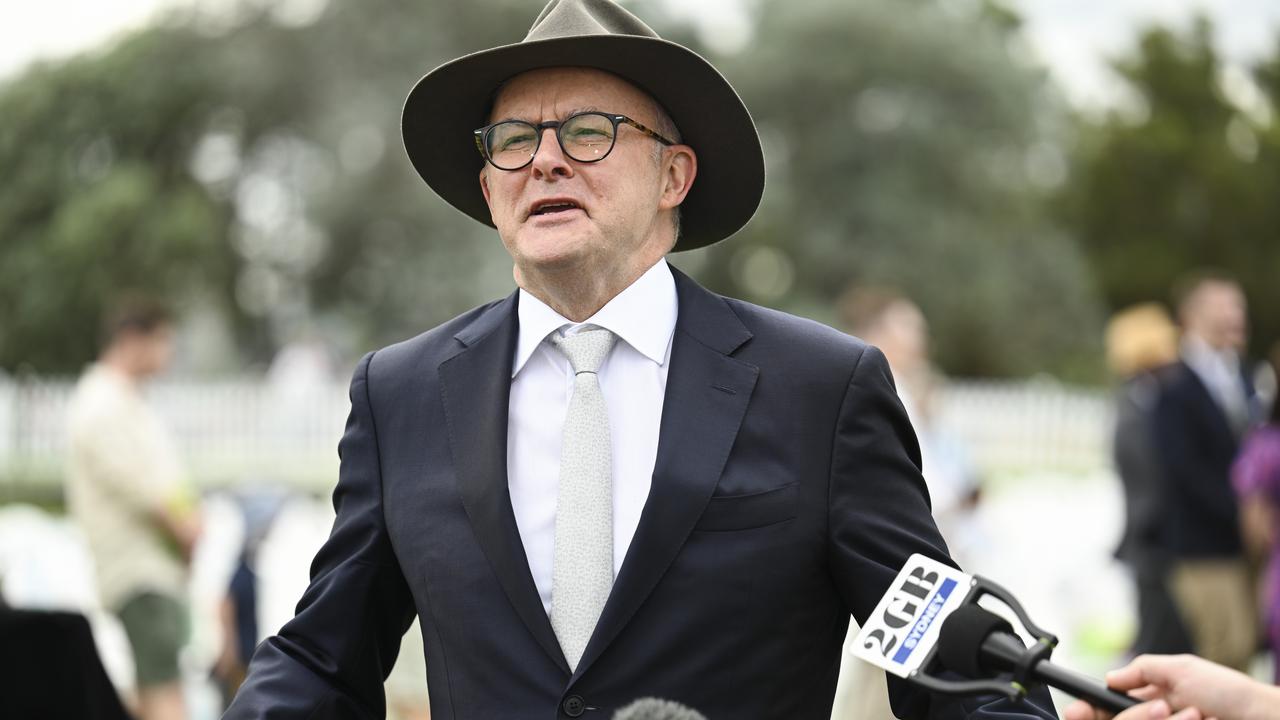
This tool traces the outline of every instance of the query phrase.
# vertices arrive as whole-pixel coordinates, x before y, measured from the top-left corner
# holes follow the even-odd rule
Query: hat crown
[[[637,17],[610,0],[551,0],[535,20],[524,40],[526,42],[587,35],[629,35],[659,38],[658,34]]]

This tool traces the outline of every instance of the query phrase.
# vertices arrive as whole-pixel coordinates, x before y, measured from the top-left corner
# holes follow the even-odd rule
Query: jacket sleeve
[[[887,362],[879,350],[868,345],[857,362],[843,400],[834,438],[828,507],[830,558],[834,581],[853,617],[863,624],[910,555],[917,552],[955,567],[932,517],[927,489],[922,475],[918,441],[895,390]],[[900,718],[1057,718],[1046,687],[1034,688],[1028,701],[1016,704],[995,696],[958,698],[933,694],[890,675],[888,685],[893,713]]]
[[[1125,528],[1117,556],[1133,565],[1153,568],[1168,561],[1159,545],[1161,526],[1166,518],[1167,495],[1155,446],[1155,405],[1159,389],[1153,376],[1140,376],[1127,382],[1118,396],[1112,452],[1116,470],[1122,482],[1125,498]]]
[[[395,661],[401,639],[414,616],[411,596],[392,549],[384,521],[377,435],[367,386],[372,352],[359,362],[350,387],[351,409],[339,447],[340,463],[339,481],[332,497],[337,517],[330,535],[312,562],[309,586],[297,606],[295,617],[258,647],[250,664],[248,678],[223,718],[230,720],[311,720],[385,717],[384,681]]]

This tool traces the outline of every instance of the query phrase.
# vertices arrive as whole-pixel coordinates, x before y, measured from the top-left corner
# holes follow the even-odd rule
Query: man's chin
[[[588,256],[593,245],[591,238],[579,229],[570,230],[566,228],[558,231],[545,228],[524,228],[518,237],[515,246],[516,254],[523,264],[540,269],[560,269],[578,265]]]
[[[526,272],[533,272],[544,276],[553,275],[564,275],[583,272],[590,266],[584,253],[556,253],[552,254],[525,255],[520,263]]]

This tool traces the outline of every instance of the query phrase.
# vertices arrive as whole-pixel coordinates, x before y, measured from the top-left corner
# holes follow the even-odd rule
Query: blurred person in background
[[[1116,418],[1113,439],[1113,459],[1124,493],[1125,525],[1115,556],[1129,567],[1135,581],[1137,600],[1137,632],[1131,648],[1131,654],[1191,652],[1191,641],[1167,584],[1172,557],[1160,541],[1163,524],[1167,521],[1168,492],[1154,438],[1154,418],[1162,382],[1178,358],[1178,332],[1166,309],[1158,303],[1143,303],[1118,312],[1109,322],[1104,336],[1108,366],[1121,383],[1116,395]]]
[[[248,663],[259,638],[259,591],[258,568],[261,548],[288,496],[284,493],[265,490],[255,490],[236,498],[243,520],[244,536],[240,551],[228,585],[227,592],[219,604],[218,617],[222,641],[222,646],[211,673],[223,698],[223,709],[228,706],[245,677]]]
[[[930,360],[928,323],[919,307],[896,289],[854,284],[843,293],[836,306],[842,329],[881,350],[891,367],[898,395],[919,438],[923,474],[929,489],[933,515],[953,557],[972,571],[975,551],[981,543],[975,515],[980,492],[977,474],[962,444],[936,421],[937,397],[943,379]],[[841,666],[832,716],[833,720],[887,720],[894,717],[886,699],[884,673],[874,666],[857,660],[847,652]],[[858,631],[857,624],[851,624],[846,639],[846,647]]]
[[[1260,618],[1272,652],[1274,679],[1280,684],[1280,399],[1272,399],[1268,421],[1247,438],[1232,468],[1232,480],[1241,503],[1241,517],[1247,547],[1267,563],[1262,589]],[[1270,356],[1273,369],[1280,374],[1280,342],[1272,348]]]
[[[981,541],[975,514],[981,491],[978,473],[962,441],[942,424],[939,417],[939,399],[946,380],[931,361],[928,323],[921,309],[909,298],[892,288],[853,286],[843,294],[837,305],[842,329],[876,347],[884,353],[892,371],[897,391],[920,441],[923,474],[928,485],[933,514],[953,557],[965,567],[973,566]]]
[[[1247,338],[1246,299],[1237,281],[1216,271],[1205,271],[1185,279],[1175,287],[1174,300],[1181,329],[1180,358],[1161,387],[1155,414],[1155,441],[1168,490],[1167,515],[1160,540],[1174,560],[1170,575],[1170,587],[1197,654],[1236,669],[1246,670],[1257,644],[1256,606],[1249,566],[1243,550],[1238,505],[1229,474],[1241,439],[1259,415],[1257,398],[1241,358]]]
[[[142,384],[168,367],[173,349],[171,315],[155,300],[135,296],[124,301],[108,315],[100,355],[79,380],[69,404],[68,502],[71,515],[84,531],[94,563],[97,586],[103,607],[121,619],[136,665],[137,713],[143,720],[179,720],[186,717],[178,658],[188,634],[187,571],[200,530],[199,515],[171,434],[143,394]]]

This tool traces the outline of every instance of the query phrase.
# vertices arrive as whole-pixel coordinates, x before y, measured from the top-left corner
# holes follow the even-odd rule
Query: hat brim
[[[764,159],[759,137],[748,110],[727,80],[705,59],[681,45],[656,38],[617,34],[577,36],[524,42],[470,54],[437,67],[421,79],[407,97],[402,119],[403,138],[411,163],[430,187],[448,203],[480,222],[493,226],[491,214],[480,188],[479,173],[484,161],[474,146],[473,131],[488,122],[486,116],[495,88],[514,75],[534,69],[561,66],[593,67],[619,75],[655,98],[666,110],[681,132],[683,142],[693,148],[698,158],[698,173],[681,207],[681,234],[674,249],[680,251],[705,246],[730,236],[748,222],[759,205],[764,185]]]

